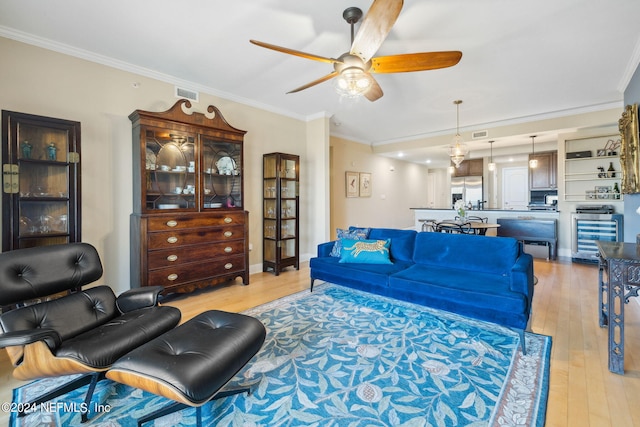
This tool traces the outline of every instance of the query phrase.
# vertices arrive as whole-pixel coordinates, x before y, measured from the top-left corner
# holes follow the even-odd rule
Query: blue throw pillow
[[[330,256],[335,257],[341,257],[341,252],[342,240],[345,239],[363,240],[368,237],[369,229],[363,229],[356,228],[347,230],[341,229],[337,229],[337,239],[330,253]]]
[[[340,263],[354,263],[377,264],[392,264],[389,255],[389,248],[391,243],[390,239],[384,240],[365,240],[343,239],[341,252]]]

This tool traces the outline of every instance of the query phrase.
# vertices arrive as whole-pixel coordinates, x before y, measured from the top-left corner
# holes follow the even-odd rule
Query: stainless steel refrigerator
[[[451,200],[452,208],[457,200],[463,200],[467,207],[470,202],[474,208],[478,208],[478,203],[483,201],[483,176],[468,176],[466,177],[451,177]]]

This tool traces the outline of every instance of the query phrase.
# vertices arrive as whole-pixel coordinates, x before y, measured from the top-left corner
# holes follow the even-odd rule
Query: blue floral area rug
[[[227,386],[232,387],[249,385],[253,387],[252,395],[241,394],[211,402],[202,407],[203,426],[336,426],[343,427],[402,426],[544,426],[547,399],[551,337],[526,333],[527,355],[521,354],[518,334],[508,329],[443,312],[326,283],[312,292],[304,291],[249,310],[245,313],[259,318],[267,329],[267,338],[261,351]],[[135,426],[137,418],[169,403],[166,399],[109,381],[101,381],[98,386],[92,406],[99,409],[84,426]],[[60,398],[51,412],[38,411],[23,418],[12,417],[13,426],[45,425],[56,426],[80,426],[80,415],[73,407],[81,404],[86,387]],[[195,426],[195,409],[189,408],[154,421],[155,426]],[[61,379],[37,381],[14,391],[14,402],[26,402]]]

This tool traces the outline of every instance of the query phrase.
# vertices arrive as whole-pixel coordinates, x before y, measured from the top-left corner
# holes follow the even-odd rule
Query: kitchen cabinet
[[[456,177],[477,176],[483,176],[483,159],[472,159],[470,160],[464,160],[459,166],[459,167],[454,169],[452,176]]]
[[[7,251],[16,249],[81,241],[80,147],[81,133],[81,126],[80,122],[2,110],[3,197],[2,250]]]
[[[529,168],[529,182],[530,190],[557,190],[557,151],[550,151],[548,152],[542,152],[529,155],[529,160],[537,159],[537,168]]]
[[[133,179],[134,211],[131,217],[131,267],[132,287],[162,285],[165,292],[188,292],[203,287],[214,285],[240,277],[245,285],[249,283],[248,213],[243,210],[243,141],[245,132],[229,125],[216,107],[208,106],[208,115],[197,112],[185,113],[192,107],[189,101],[181,100],[165,112],[134,111],[129,117],[133,126]]]
[[[263,218],[263,271],[272,270],[276,276],[285,268],[291,266],[299,270],[299,156],[281,153],[272,153],[263,155],[263,195],[264,199]]]

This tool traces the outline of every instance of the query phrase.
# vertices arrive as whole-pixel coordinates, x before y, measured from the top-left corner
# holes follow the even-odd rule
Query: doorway
[[[528,167],[523,166],[521,167],[507,167],[502,169],[502,209],[507,210],[527,210],[529,202],[528,191],[529,193],[529,181],[528,183],[529,174]]]

